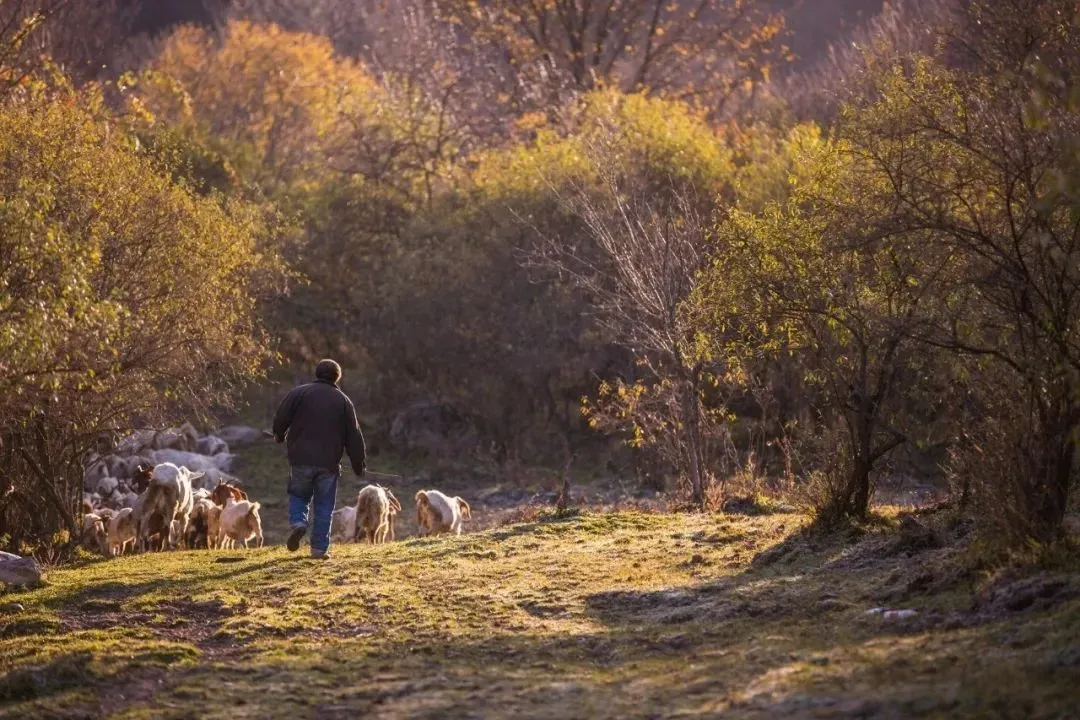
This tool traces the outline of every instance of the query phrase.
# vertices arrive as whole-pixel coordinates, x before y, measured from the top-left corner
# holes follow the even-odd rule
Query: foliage
[[[280,271],[264,214],[255,206],[218,196],[199,197],[178,184],[110,128],[69,98],[33,101],[0,108],[0,161],[5,166],[0,241],[0,342],[4,484],[0,512],[11,541],[46,538],[58,527],[74,528],[73,513],[80,496],[83,455],[101,433],[161,419],[180,406],[208,409],[234,380],[257,375],[269,354],[256,301],[277,288]]]

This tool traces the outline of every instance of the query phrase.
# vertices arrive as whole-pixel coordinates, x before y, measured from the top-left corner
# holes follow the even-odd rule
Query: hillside
[[[47,587],[4,595],[0,631],[0,717],[227,718],[306,717],[714,717],[723,711],[733,717],[1067,717],[1075,710],[1080,612],[1076,576],[1045,574],[974,579],[957,570],[966,527],[935,521],[891,522],[852,541],[807,535],[801,515],[742,516],[625,514],[540,519],[460,537],[407,541],[385,546],[338,546],[328,564],[289,554],[280,546],[245,552],[178,552],[92,561],[52,572]],[[914,617],[894,621],[867,611],[879,607],[916,609]]]

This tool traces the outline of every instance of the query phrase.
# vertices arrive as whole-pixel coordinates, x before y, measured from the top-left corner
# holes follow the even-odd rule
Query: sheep
[[[263,547],[263,537],[259,512],[260,503],[246,500],[240,500],[230,497],[221,512],[220,523],[220,535],[222,547],[231,548],[240,540],[247,549],[249,540],[253,538],[257,539],[257,547]]]
[[[83,515],[83,522],[81,539],[81,543],[86,549],[94,551],[100,551],[104,554],[107,554],[106,534],[105,525],[103,519],[100,515],[93,513],[88,513]]]
[[[372,544],[377,544],[384,542],[389,529],[390,504],[385,490],[377,485],[366,485],[358,494],[355,509],[355,539],[359,541],[362,533],[366,541]]]
[[[139,498],[134,510],[139,545],[145,547],[151,533],[150,528],[152,523],[159,531],[168,534],[168,542],[171,547],[177,547],[185,537],[193,502],[191,481],[202,476],[198,473],[192,473],[187,467],[179,467],[171,463],[163,463],[154,467],[149,485]],[[173,526],[174,519],[178,522],[177,527]]]
[[[136,526],[132,508],[123,508],[112,515],[108,522],[107,531],[107,543],[108,553],[114,557],[123,553],[128,546],[134,547],[136,536]]]
[[[356,537],[356,508],[353,506],[345,506],[335,511],[332,515],[332,524],[331,537],[333,541],[343,543],[348,542]]]
[[[459,497],[451,498],[437,490],[420,491],[415,496],[418,524],[420,528],[420,535],[427,535],[445,533],[461,534],[463,520],[471,520],[471,509],[467,502]]]

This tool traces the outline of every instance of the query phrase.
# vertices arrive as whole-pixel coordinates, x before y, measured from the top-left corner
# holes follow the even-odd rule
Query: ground
[[[962,570],[966,523],[940,518],[890,519],[844,536],[809,533],[804,515],[658,514],[623,512],[554,516],[443,539],[413,539],[382,546],[336,546],[332,561],[319,562],[277,546],[247,551],[192,551],[87,561],[49,573],[48,586],[0,595],[0,718],[78,718],[629,717],[933,717],[1068,718],[1080,714],[1080,586],[1074,573],[1027,570],[981,575]],[[915,616],[893,621],[873,608],[916,609]]]

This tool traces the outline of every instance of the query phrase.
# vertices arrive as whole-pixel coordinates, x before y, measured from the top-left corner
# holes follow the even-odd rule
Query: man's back
[[[282,402],[275,417],[273,431],[276,438],[286,438],[290,465],[317,467],[337,472],[343,453],[347,451],[354,469],[360,474],[365,458],[364,441],[357,424],[354,407],[349,398],[333,383],[318,380],[292,389]]]

